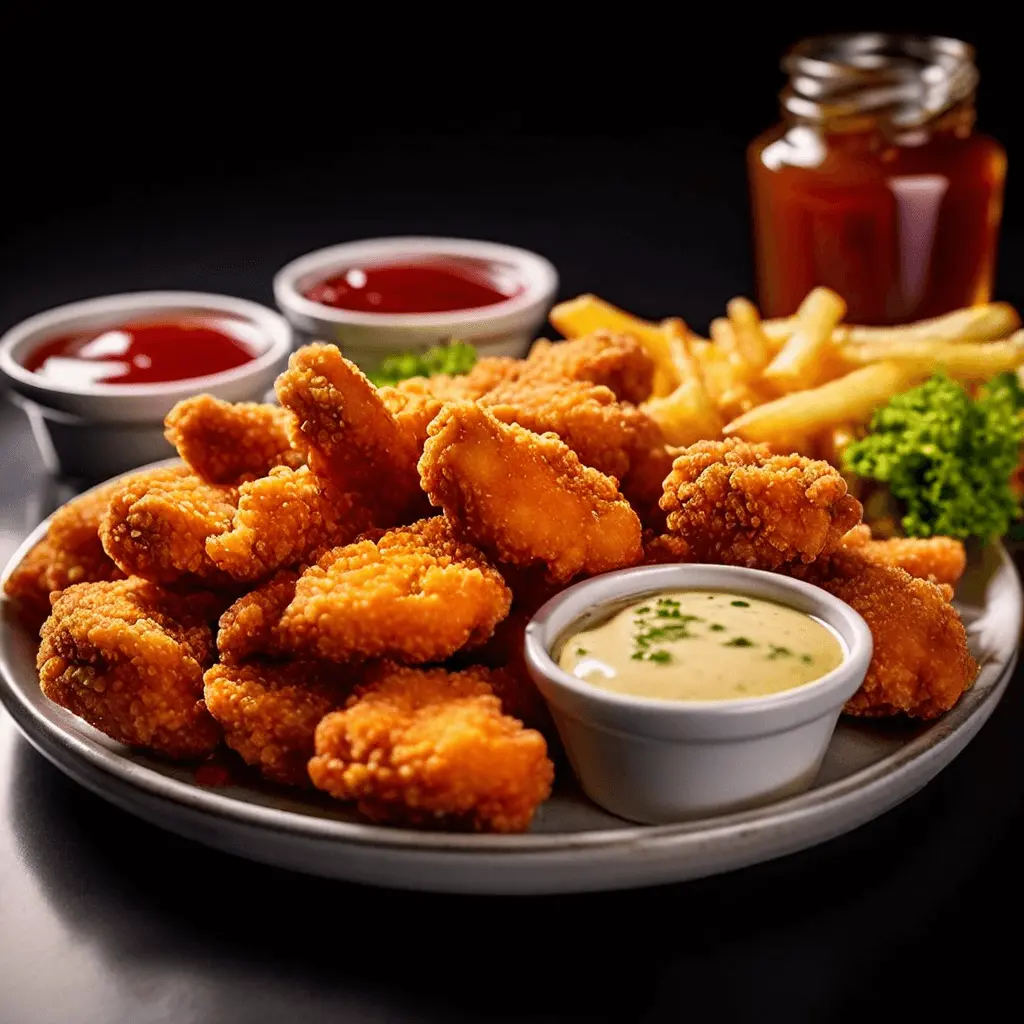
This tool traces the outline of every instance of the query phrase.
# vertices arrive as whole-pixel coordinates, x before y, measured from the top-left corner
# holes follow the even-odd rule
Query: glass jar
[[[790,316],[811,289],[822,284],[845,298],[849,322],[882,325],[930,317],[991,298],[1006,165],[1005,150],[994,140],[974,132],[977,73],[972,46],[950,38],[853,34],[807,39],[790,50],[781,64],[791,79],[781,95],[783,122],[751,143],[748,153],[759,299],[763,316]]]

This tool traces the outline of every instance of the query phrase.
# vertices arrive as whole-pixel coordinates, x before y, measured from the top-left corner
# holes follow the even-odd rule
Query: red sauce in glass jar
[[[976,73],[971,46],[953,39],[858,34],[805,40],[791,51],[782,65],[792,77],[782,96],[784,123],[754,141],[748,151],[757,261],[758,293],[762,313],[768,317],[790,316],[814,287],[827,286],[845,298],[848,322],[883,325],[928,318],[991,299],[1006,166],[1005,152],[997,141],[974,132]]]
[[[359,312],[389,314],[420,314],[450,312],[491,306],[508,300],[521,291],[521,286],[503,279],[499,268],[485,261],[465,258],[439,258],[427,260],[409,260],[347,268],[343,272],[314,284],[303,292],[307,299],[330,307]]]
[[[67,334],[46,341],[28,355],[24,362],[25,368],[53,381],[71,386],[94,383],[123,385],[165,383],[208,376],[241,366],[253,360],[260,353],[252,337],[252,327],[246,322],[213,316],[129,323]]]

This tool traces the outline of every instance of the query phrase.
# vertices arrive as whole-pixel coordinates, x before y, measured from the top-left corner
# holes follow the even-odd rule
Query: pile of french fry
[[[751,301],[736,297],[727,304],[727,316],[712,322],[708,339],[694,334],[680,318],[656,323],[639,319],[595,296],[583,295],[554,307],[550,323],[568,339],[603,329],[636,337],[650,353],[656,366],[651,395],[643,407],[662,426],[669,444],[683,447],[699,440],[734,436],[838,463],[843,448],[862,431],[876,409],[895,395],[941,371],[962,382],[977,382],[1024,366],[1024,333],[1018,313],[1006,303],[991,303],[962,309],[938,318],[896,327],[868,327],[844,324],[846,307],[842,297],[827,288],[815,288],[792,318],[763,321]]]

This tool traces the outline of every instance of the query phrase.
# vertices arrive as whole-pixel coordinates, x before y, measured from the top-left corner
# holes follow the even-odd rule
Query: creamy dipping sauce
[[[770,694],[802,686],[827,674],[844,660],[845,648],[837,634],[818,619],[785,605],[737,593],[697,590],[656,593],[627,605],[596,626],[569,635],[557,660],[562,669],[594,686],[617,693],[670,700],[730,700]]]

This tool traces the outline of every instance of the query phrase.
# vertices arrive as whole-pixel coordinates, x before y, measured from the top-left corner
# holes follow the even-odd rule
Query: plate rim
[[[106,747],[78,729],[73,714],[49,702],[38,708],[18,682],[8,637],[19,626],[10,599],[0,595],[0,701],[29,743],[53,760],[33,734],[37,731],[102,775],[158,801],[217,822],[227,821],[297,839],[333,842],[400,853],[462,856],[476,854],[514,858],[579,850],[596,851],[695,838],[712,844],[764,828],[794,828],[819,813],[823,804],[836,813],[846,803],[868,801],[914,773],[921,760],[953,743],[961,729],[980,714],[979,730],[1003,695],[1019,650],[1020,636],[1006,646],[1007,656],[987,662],[978,673],[989,677],[981,689],[976,681],[955,706],[924,732],[877,762],[833,782],[764,806],[711,818],[654,826],[625,823],[622,827],[563,832],[501,835],[427,831],[343,820],[255,804],[198,784],[173,778]],[[1013,617],[1019,622],[1024,612],[1024,592],[1013,560],[1001,542],[991,546],[1012,583],[1008,590],[1013,602]],[[2,583],[47,530],[52,514],[31,531],[11,556],[0,577]],[[143,466],[82,491],[84,495],[124,476],[181,462],[173,457]]]

